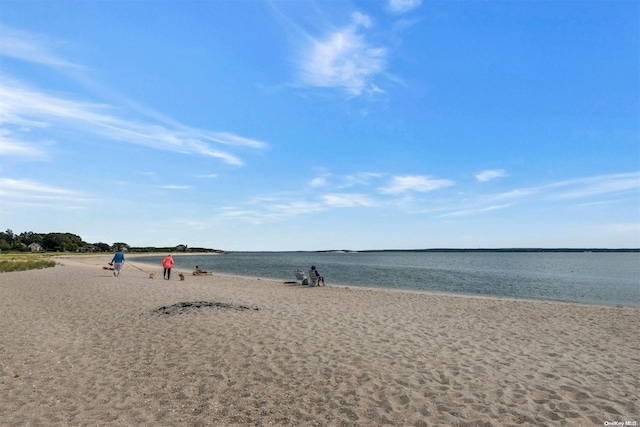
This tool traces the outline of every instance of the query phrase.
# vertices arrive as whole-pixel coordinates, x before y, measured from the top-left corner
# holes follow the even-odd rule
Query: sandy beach
[[[309,288],[265,279],[218,276],[193,277],[189,271],[181,282],[175,270],[170,281],[162,280],[162,269],[128,261],[120,278],[103,269],[113,254],[59,257],[60,265],[48,269],[0,274],[0,426],[529,426],[599,426],[640,421],[640,309],[532,301],[481,298],[332,286]]]

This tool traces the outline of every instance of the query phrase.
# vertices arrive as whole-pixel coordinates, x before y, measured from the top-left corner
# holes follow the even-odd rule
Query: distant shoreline
[[[498,248],[494,249],[486,248],[471,249],[455,248],[438,248],[434,249],[392,250],[364,250],[358,252],[524,252],[528,253],[535,252],[578,252],[576,253],[589,252],[640,252],[640,248],[625,248],[619,249],[597,248]]]
[[[306,251],[302,250],[280,251],[245,251],[241,250],[212,252],[193,252],[169,251],[173,256],[178,255],[223,255],[227,253],[340,253],[348,254],[361,253],[377,253],[384,252],[407,253],[591,253],[640,253],[640,248],[623,248],[619,249],[601,248],[497,248],[493,249],[489,248],[468,249],[462,248],[435,248],[433,249],[385,249],[363,250],[312,250]],[[165,252],[128,252],[132,255],[153,256],[161,256]]]
[[[429,252],[440,253],[453,252],[460,253],[465,252],[516,253],[520,252],[525,253],[587,253],[591,252],[604,253],[610,252],[615,253],[640,253],[640,248],[623,248],[619,249],[601,248],[493,248],[479,248],[475,249],[455,248],[435,248],[431,249],[384,249],[362,250],[350,250],[346,249],[334,250],[315,250],[305,251],[301,250],[281,251],[244,251],[240,250],[234,251],[225,251],[231,253],[259,253],[261,252],[270,253],[343,253],[347,254],[352,253],[401,252],[414,253],[419,252]]]
[[[223,255],[229,253],[342,253],[346,254],[391,252],[400,253],[640,253],[640,248],[621,248],[617,249],[609,248],[478,248],[474,249],[458,248],[433,248],[431,249],[383,249],[361,250],[349,250],[345,249],[337,250],[293,250],[271,251],[267,250],[259,251],[246,251],[240,250],[224,251],[220,250],[210,251],[173,251],[169,250],[165,251],[125,251],[128,255],[143,256],[162,256],[168,254],[173,256],[202,255]],[[36,252],[36,253],[58,255],[96,255],[113,253],[113,251],[97,252],[42,252]],[[22,253],[24,252],[4,251],[0,251],[0,254],[7,254]]]

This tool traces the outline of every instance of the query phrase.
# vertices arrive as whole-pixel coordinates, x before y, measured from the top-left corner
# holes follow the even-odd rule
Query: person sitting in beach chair
[[[309,285],[310,287],[321,286],[325,286],[324,277],[320,275],[318,271],[315,266],[314,264],[308,274],[309,278]]]
[[[295,271],[296,281],[297,284],[297,281],[300,281],[300,284],[304,285],[308,285],[308,281],[307,277],[303,271],[299,268]]]

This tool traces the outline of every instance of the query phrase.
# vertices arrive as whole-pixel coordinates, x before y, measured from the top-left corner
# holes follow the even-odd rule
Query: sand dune
[[[148,277],[149,266],[128,261],[119,279],[102,269],[111,255],[60,257],[57,268],[0,274],[0,426],[254,426],[258,425],[327,426],[483,426],[538,425],[601,426],[614,421],[640,421],[640,309],[529,301],[521,301],[328,286],[314,289],[263,279],[216,276],[195,277],[188,274],[182,283],[174,271],[171,281]]]

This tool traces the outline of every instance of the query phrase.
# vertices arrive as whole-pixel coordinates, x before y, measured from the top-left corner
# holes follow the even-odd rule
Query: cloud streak
[[[163,185],[159,187],[161,188],[171,190],[187,190],[192,188],[191,186],[185,185]]]
[[[489,181],[494,179],[503,177],[507,176],[506,172],[502,169],[493,169],[491,170],[485,170],[475,175],[477,182],[481,183]]]
[[[585,198],[607,194],[624,193],[630,191],[640,191],[640,172],[603,175],[591,177],[564,181],[552,184],[546,187],[551,190],[559,190],[549,196],[553,199],[561,200]]]
[[[48,185],[37,181],[5,178],[0,178],[0,196],[5,202],[10,201],[12,205],[23,205],[77,209],[81,205],[86,203],[90,200],[84,195],[76,191]]]
[[[267,147],[266,143],[224,132],[213,132],[185,127],[173,128],[154,123],[123,118],[117,115],[113,106],[62,98],[26,88],[2,78],[0,82],[0,98],[4,99],[0,114],[0,124],[15,126],[12,137],[15,141],[21,129],[28,125],[50,129],[67,130],[71,129],[88,135],[99,136],[106,139],[145,146],[150,148],[216,158],[235,166],[241,166],[245,163],[238,157],[230,152],[216,148],[211,142],[229,146],[241,146],[259,149]]]
[[[331,207],[341,208],[362,207],[369,207],[374,206],[377,204],[366,195],[362,194],[342,193],[331,193],[323,196],[323,200],[325,204]]]
[[[617,194],[640,191],[640,172],[625,173],[602,175],[561,181],[545,185],[515,189],[487,197],[487,200],[511,200],[527,198],[534,196],[551,200],[562,200],[581,199],[604,195]]]
[[[32,128],[44,128],[48,130],[71,131],[84,134],[92,138],[98,136],[108,140],[141,145],[154,149],[164,150],[215,158],[233,166],[242,166],[244,161],[227,149],[220,149],[218,145],[229,147],[246,147],[258,150],[268,147],[265,142],[225,132],[210,131],[188,127],[132,102],[125,102],[124,112],[112,105],[85,101],[49,94],[30,88],[16,80],[0,74],[0,125],[4,126],[0,141],[0,154],[7,155],[41,157],[44,153],[23,137]],[[83,67],[63,59],[54,53],[52,47],[56,42],[43,36],[0,26],[3,41],[0,45],[0,57],[17,59],[61,70],[84,71]],[[75,78],[85,85],[96,87],[83,73],[75,73]],[[129,117],[132,106],[134,111],[147,118],[137,120]],[[109,92],[100,88],[98,92]]]
[[[456,183],[447,179],[433,179],[427,176],[394,176],[389,186],[382,187],[378,190],[383,194],[400,194],[410,192],[429,192],[452,186]]]
[[[507,208],[511,206],[511,204],[505,204],[501,205],[496,205],[490,206],[474,209],[465,209],[448,213],[440,216],[442,217],[455,217],[476,215],[488,212]]]
[[[249,204],[253,206],[251,209],[235,206],[229,206],[222,209],[214,218],[215,221],[241,221],[257,225],[271,222],[275,222],[302,215],[310,215],[324,210],[323,206],[319,203],[300,201],[268,201],[253,201]]]
[[[46,36],[22,31],[12,28],[0,24],[0,32],[2,39],[2,43],[0,43],[0,56],[3,56],[44,65],[57,68],[81,69],[85,68],[80,65],[68,61],[60,57],[52,52],[54,43],[50,37]]]
[[[582,207],[585,198],[592,204],[601,202],[601,197],[633,194],[636,199],[640,188],[640,176],[639,172],[596,176],[556,182],[535,187],[519,188],[496,194],[478,194],[461,191],[454,193],[446,190],[457,184],[451,179],[435,179],[425,175],[390,176],[382,173],[367,172],[341,176],[325,174],[318,186],[310,186],[305,190],[292,194],[284,194],[254,198],[237,206],[229,206],[215,218],[219,221],[236,220],[257,224],[280,221],[284,219],[340,209],[374,209],[382,211],[392,211],[396,214],[424,215],[451,219],[481,215],[534,203],[545,207],[549,200],[567,201],[573,204],[574,199],[579,200]],[[445,197],[439,199],[411,197],[416,193],[429,193],[435,191],[445,191]],[[358,192],[343,191],[353,185],[358,185]],[[386,180],[386,185],[379,185]]]
[[[405,13],[410,11],[420,6],[423,0],[389,0],[389,9],[394,13]]]
[[[480,195],[473,201],[466,203],[467,207],[460,209],[452,209],[452,212],[442,215],[443,217],[466,216],[514,206],[518,203],[545,203],[549,201],[563,202],[579,202],[582,207],[594,205],[613,203],[610,199],[603,200],[599,198],[633,194],[636,198],[640,192],[640,172],[625,173],[604,175],[566,180],[539,186],[515,189],[502,193],[490,195]],[[500,202],[508,202],[496,205]]]
[[[20,157],[35,160],[45,159],[48,157],[46,152],[35,144],[28,142],[15,140],[7,136],[11,133],[5,130],[0,130],[0,156],[3,156],[16,158]]]

